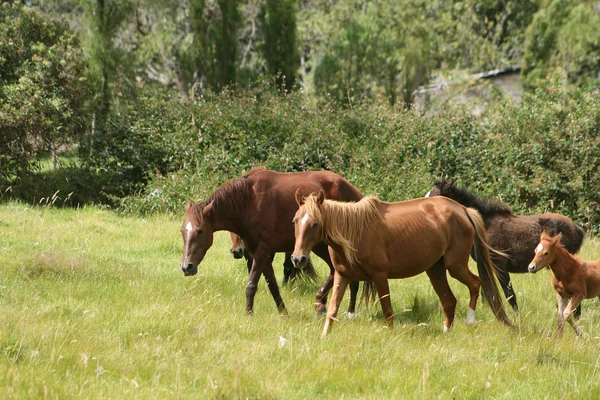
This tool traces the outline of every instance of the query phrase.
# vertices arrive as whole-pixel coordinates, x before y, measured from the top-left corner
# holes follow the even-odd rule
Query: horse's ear
[[[192,202],[188,200],[186,203],[185,208],[186,213],[192,206],[193,204]]]
[[[213,207],[214,200],[212,201],[202,209],[202,214],[205,215],[210,215],[211,211],[212,211]]]
[[[559,242],[562,236],[562,234],[560,231],[557,236],[556,234],[555,238],[554,236],[552,239],[553,244],[555,244]]]
[[[325,198],[325,194],[324,194],[323,190],[320,190],[316,198],[318,206],[319,205],[323,204]]]
[[[552,240],[552,236],[545,230],[543,230],[540,236],[540,240]]]
[[[304,200],[305,200],[303,195],[302,194],[300,190],[300,188],[298,188],[295,193],[295,199],[298,205],[298,206],[302,206],[304,204]]]

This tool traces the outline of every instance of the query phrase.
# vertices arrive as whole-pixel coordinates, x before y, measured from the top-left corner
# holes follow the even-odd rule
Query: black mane
[[[506,215],[504,216],[513,215],[512,210],[509,206],[494,200],[485,199],[468,192],[466,189],[456,186],[453,181],[446,178],[443,178],[435,182],[435,187],[440,191],[440,195],[450,198],[467,207],[474,208],[478,210],[483,216]]]

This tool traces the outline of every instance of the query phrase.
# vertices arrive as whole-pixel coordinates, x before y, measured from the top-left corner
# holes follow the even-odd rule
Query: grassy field
[[[396,323],[394,330],[385,329],[379,307],[360,308],[357,318],[348,322],[343,314],[328,339],[320,340],[323,321],[312,313],[316,286],[302,283],[281,289],[290,315],[279,316],[265,284],[261,281],[252,318],[244,314],[246,274],[244,262],[231,259],[227,234],[219,234],[195,277],[185,278],[179,269],[182,246],[178,222],[162,216],[146,220],[120,217],[95,208],[69,209],[32,208],[20,203],[0,205],[0,398],[350,398],[597,398],[600,388],[600,304],[596,299],[584,302],[582,326],[590,337],[578,340],[569,326],[563,339],[556,339],[555,299],[548,270],[534,275],[516,275],[513,280],[522,310],[520,318],[510,309],[509,314],[519,326],[514,332],[496,322],[486,304],[479,303],[476,326],[465,326],[468,289],[452,279],[451,284],[459,302],[455,327],[443,335],[441,307],[425,275],[391,284]],[[587,240],[581,256],[600,260],[600,240]],[[280,254],[274,264],[280,280],[282,273]],[[318,270],[325,278],[326,267],[318,263]]]

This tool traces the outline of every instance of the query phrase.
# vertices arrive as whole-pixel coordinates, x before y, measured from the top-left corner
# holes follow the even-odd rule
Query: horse
[[[600,261],[586,261],[570,253],[561,242],[561,233],[553,237],[544,230],[540,237],[540,241],[535,250],[535,254],[528,266],[528,272],[534,273],[547,266],[552,270],[551,282],[557,294],[558,312],[558,336],[562,338],[565,321],[570,323],[578,337],[585,334],[576,323],[574,317],[574,312],[579,306],[582,300],[596,297],[600,295]]]
[[[291,221],[296,210],[294,194],[297,189],[307,192],[322,190],[326,193],[327,197],[343,201],[358,201],[363,195],[345,179],[330,171],[317,171],[282,173],[259,167],[251,170],[241,177],[227,182],[220,186],[205,200],[195,204],[190,202],[186,204],[184,221],[180,230],[184,243],[181,268],[185,276],[196,275],[199,264],[212,244],[215,231],[225,230],[235,233],[241,237],[253,257],[253,261],[246,290],[246,313],[252,314],[257,284],[261,274],[265,276],[271,294],[280,313],[287,312],[279,291],[271,262],[271,255],[276,252],[289,252],[293,250],[294,242],[294,231]],[[333,266],[330,259],[326,244],[321,243],[314,246],[314,253],[325,261],[330,269],[330,274],[316,295],[316,313],[324,311],[327,297],[333,283]],[[358,281],[351,285],[352,296],[348,311],[350,316],[354,315],[358,288]]]
[[[335,271],[333,290],[322,336],[326,336],[334,321],[348,283],[352,280],[368,280],[375,284],[386,323],[392,328],[393,318],[388,279],[402,279],[426,272],[441,302],[445,316],[443,327],[444,333],[452,327],[457,300],[449,287],[446,271],[469,288],[470,296],[467,323],[475,323],[475,310],[481,286],[488,303],[492,308],[497,319],[507,325],[512,325],[503,308],[495,278],[483,221],[476,210],[465,207],[450,199],[442,197],[390,203],[368,196],[356,203],[344,203],[326,199],[322,191],[304,198],[298,190],[295,197],[299,207],[293,219],[296,240],[292,260],[296,267],[300,267],[307,261],[307,255],[316,244],[323,242],[327,243]],[[478,256],[477,266],[480,277],[471,273],[468,266],[469,256],[473,245]]]
[[[425,197],[442,196],[450,198],[465,206],[477,209],[483,218],[486,228],[490,246],[505,253],[507,257],[492,253],[492,259],[498,270],[498,277],[506,298],[514,310],[518,312],[517,298],[511,282],[509,273],[527,273],[528,263],[533,256],[541,231],[546,230],[553,234],[562,233],[561,241],[567,250],[573,254],[577,253],[581,246],[585,235],[584,231],[569,218],[560,214],[550,213],[529,216],[515,215],[509,206],[496,201],[479,197],[455,185],[454,181],[444,178],[436,181],[434,187],[427,193]],[[578,315],[582,312],[578,309]]]
[[[230,252],[235,259],[239,259],[244,258],[246,262],[248,273],[250,273],[253,261],[252,256],[246,248],[244,243],[240,236],[234,233],[230,232],[230,236],[232,244],[230,250]],[[290,258],[292,253],[286,252],[284,258],[283,269],[284,275],[282,284],[285,285],[290,281],[296,280],[297,272],[292,263]],[[306,275],[301,272],[305,271],[314,271],[314,268],[308,268],[308,269],[298,270],[300,273],[298,276],[302,278]],[[310,277],[309,280],[314,280],[310,278],[316,278],[316,275]],[[271,256],[271,262],[273,261],[274,253]]]

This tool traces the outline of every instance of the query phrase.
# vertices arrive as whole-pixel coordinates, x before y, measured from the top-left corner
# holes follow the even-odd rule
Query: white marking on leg
[[[469,307],[467,312],[466,323],[467,324],[471,324],[475,323],[475,310],[474,310]]]
[[[347,313],[347,317],[349,320],[353,320],[356,316],[356,314],[354,313],[349,312]]]
[[[443,328],[443,333],[445,333],[449,331],[449,329],[444,323]]]
[[[428,191],[426,195],[423,197],[427,198],[430,197],[431,191]]]
[[[301,220],[301,226],[303,227],[306,222],[307,221],[309,217],[308,213],[306,213]]]

